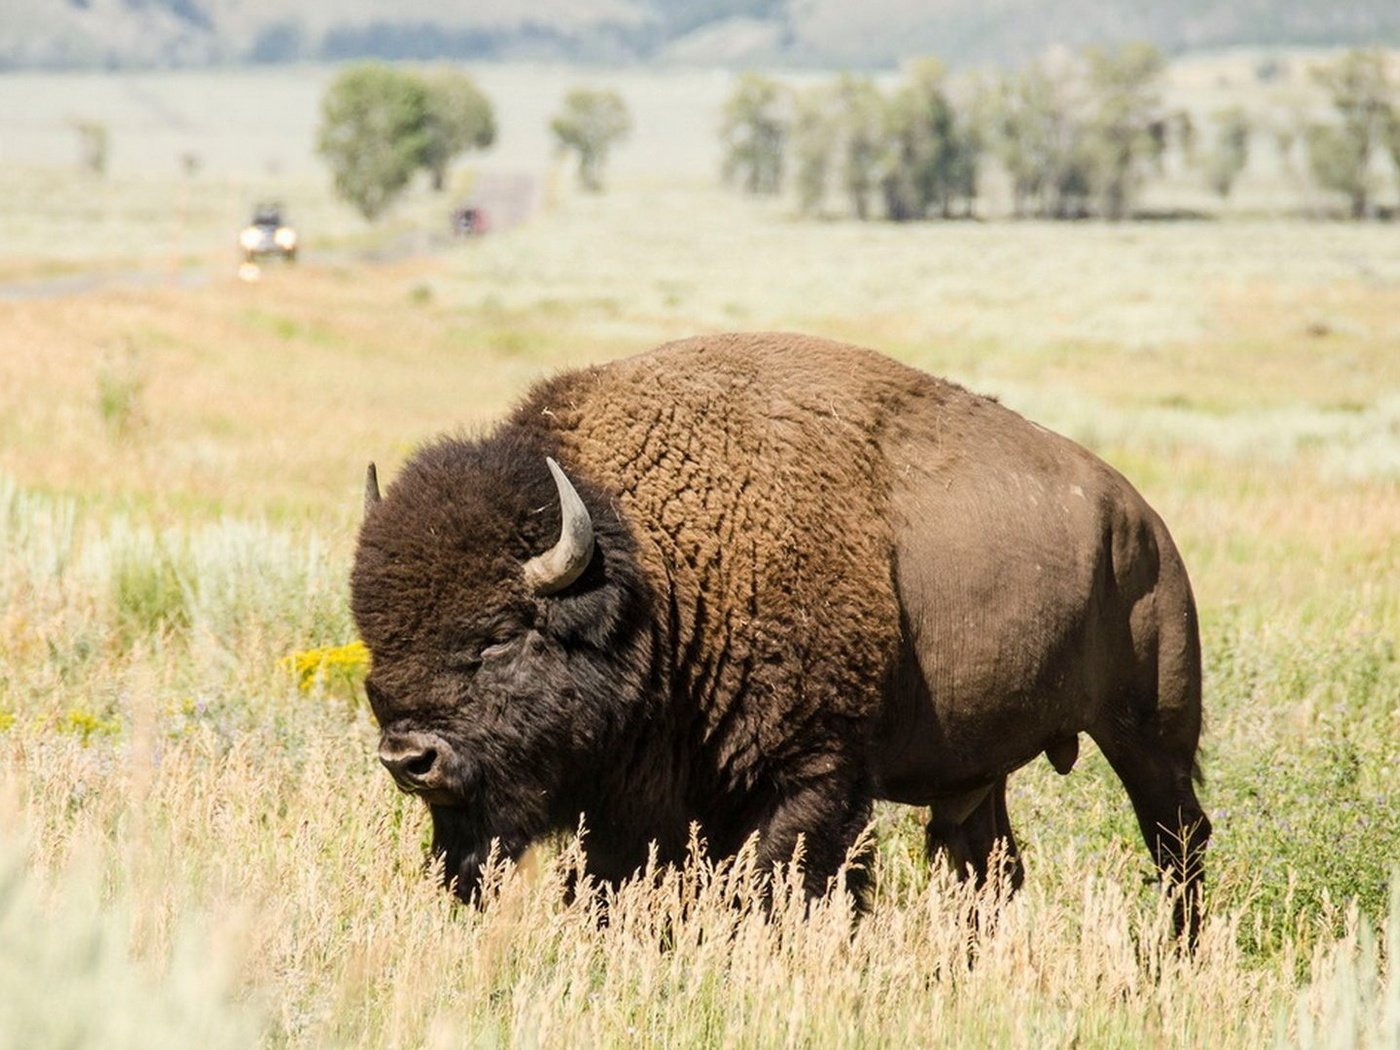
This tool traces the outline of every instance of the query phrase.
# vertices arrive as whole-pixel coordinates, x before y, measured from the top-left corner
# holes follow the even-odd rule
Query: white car
[[[261,204],[255,209],[252,221],[240,233],[239,242],[246,263],[252,263],[260,257],[277,255],[289,262],[295,262],[298,246],[298,235],[296,229],[283,221],[280,206],[273,204]]]

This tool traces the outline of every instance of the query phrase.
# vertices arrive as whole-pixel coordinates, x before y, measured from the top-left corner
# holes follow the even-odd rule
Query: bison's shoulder
[[[824,341],[773,334],[688,339],[620,362],[560,376],[535,388],[515,415],[516,425],[535,429],[560,448],[563,460],[608,493],[635,534],[643,567],[674,613],[689,688],[727,753],[781,755],[790,728],[861,717],[875,705],[900,628],[890,568],[889,478],[879,437],[899,401],[920,385],[920,375],[871,352]]]

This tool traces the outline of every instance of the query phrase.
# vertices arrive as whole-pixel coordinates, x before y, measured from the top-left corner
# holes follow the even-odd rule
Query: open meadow
[[[335,250],[242,284],[210,232],[202,280],[107,284],[79,295],[0,298],[0,1045],[381,1047],[539,1045],[1400,1047],[1400,254],[1395,227],[1268,220],[1138,224],[794,222],[784,204],[748,202],[712,187],[710,173],[622,172],[612,192],[594,199],[556,187],[532,221],[507,233],[383,263]],[[1164,516],[1183,552],[1201,608],[1206,674],[1203,801],[1212,818],[1207,919],[1196,957],[1181,958],[1125,794],[1091,744],[1066,779],[1039,760],[1012,778],[1009,803],[1029,873],[1016,898],[976,900],[922,860],[922,814],[899,806],[877,810],[874,907],[852,927],[847,901],[823,901],[807,918],[779,886],[774,916],[728,905],[768,873],[696,863],[620,893],[602,929],[590,904],[564,902],[576,842],[533,851],[519,872],[499,872],[483,911],[458,906],[422,873],[428,818],[380,769],[346,595],[365,462],[374,459],[387,480],[420,441],[490,425],[535,378],[686,335],[736,329],[793,329],[861,343],[956,380],[1086,444],[1124,472]],[[36,227],[0,281],[80,266]],[[118,226],[156,198],[155,182],[111,205]],[[48,180],[53,195],[81,193],[66,175]]]

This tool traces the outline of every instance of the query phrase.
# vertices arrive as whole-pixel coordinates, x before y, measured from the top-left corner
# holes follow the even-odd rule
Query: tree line
[[[1048,56],[1009,73],[953,81],[933,58],[909,65],[898,84],[883,88],[870,77],[847,73],[802,89],[754,72],[738,78],[722,112],[723,178],[751,194],[792,193],[803,215],[825,214],[835,207],[860,219],[915,220],[976,215],[988,166],[1004,173],[1013,215],[1052,219],[1125,219],[1137,210],[1144,186],[1163,173],[1169,152],[1223,199],[1230,196],[1261,135],[1271,134],[1286,171],[1320,189],[1343,197],[1353,218],[1378,216],[1377,191],[1387,169],[1400,187],[1400,82],[1379,50],[1350,51],[1311,71],[1331,111],[1266,125],[1237,104],[1212,113],[1202,128],[1187,109],[1167,110],[1161,93],[1165,59],[1154,47],[1141,43]],[[455,158],[492,145],[497,133],[493,106],[468,75],[449,68],[414,70],[367,62],[341,70],[324,95],[318,149],[330,165],[337,192],[370,220],[382,213],[422,170],[439,191]],[[572,158],[583,189],[601,190],[610,149],[629,134],[632,120],[623,99],[614,91],[578,89],[566,96],[550,125],[559,152]]]
[[[1166,60],[1153,46],[1139,43],[1108,49],[1095,47],[1036,61],[1010,73],[953,84],[940,63],[931,59],[911,64],[897,85],[884,90],[868,77],[847,74],[800,90],[754,72],[740,76],[724,107],[721,129],[724,179],[755,195],[792,191],[802,214],[826,214],[833,202],[856,218],[900,221],[975,215],[985,168],[995,162],[1007,177],[1013,215],[1055,219],[1098,217],[1116,221],[1132,214],[1148,181],[1162,173],[1167,152],[1174,149],[1216,194],[1228,198],[1249,161],[1253,138],[1269,130],[1286,165],[1301,146],[1312,181],[1318,188],[1343,195],[1353,218],[1373,216],[1376,185],[1386,161],[1400,186],[1400,80],[1393,76],[1381,51],[1350,51],[1312,74],[1331,106],[1331,117],[1265,128],[1238,105],[1219,110],[1202,130],[1187,110],[1167,111],[1160,88]]]

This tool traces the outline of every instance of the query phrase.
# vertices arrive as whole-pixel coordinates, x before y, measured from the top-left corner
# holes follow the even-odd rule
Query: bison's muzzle
[[[422,732],[395,732],[382,735],[379,751],[380,761],[390,773],[399,789],[413,795],[442,789],[445,785],[448,749],[446,742],[434,734]]]

